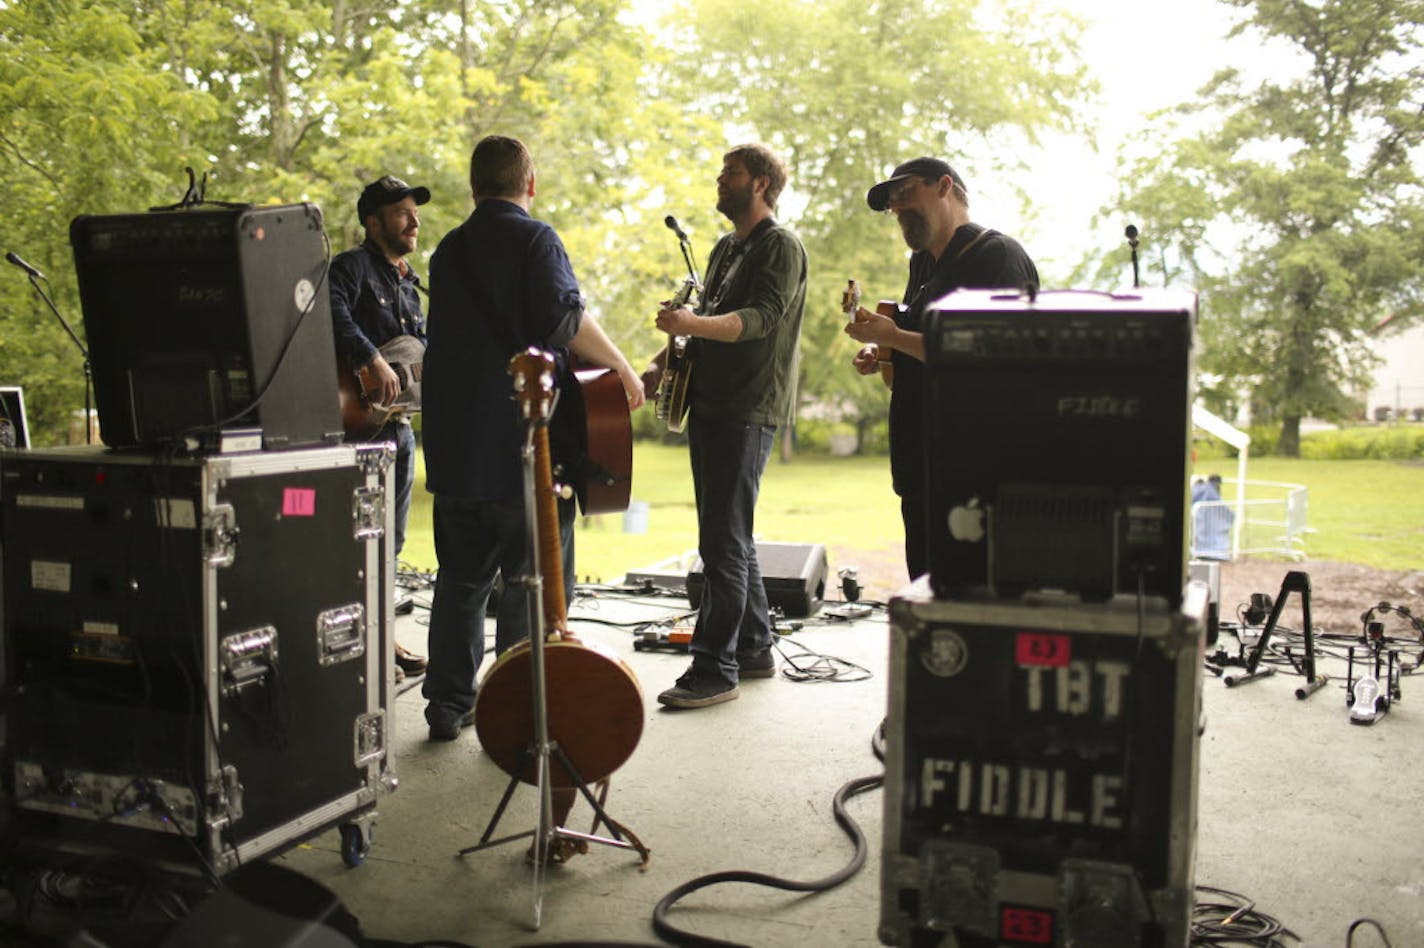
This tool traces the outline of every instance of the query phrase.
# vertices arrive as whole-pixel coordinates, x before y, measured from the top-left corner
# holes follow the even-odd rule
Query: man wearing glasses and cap
[[[853,364],[862,375],[876,372],[880,349],[891,349],[894,381],[889,420],[893,488],[901,500],[907,566],[910,580],[928,571],[926,458],[924,438],[924,360],[923,315],[926,306],[956,288],[991,289],[1037,289],[1039,280],[1035,265],[1017,240],[970,221],[967,188],[960,174],[943,160],[921,156],[897,166],[891,176],[868,190],[867,201],[872,210],[893,213],[912,252],[902,306],[893,318],[859,309],[845,333],[867,345],[856,354]]]
[[[357,202],[357,213],[366,234],[363,243],[334,257],[329,270],[330,299],[338,361],[356,376],[371,402],[387,406],[397,404],[402,388],[400,377],[379,350],[401,336],[413,337],[423,348],[426,327],[417,290],[423,291],[419,279],[404,258],[415,251],[420,223],[417,207],[430,201],[430,190],[422,186],[413,187],[387,174],[364,188]],[[402,411],[394,414],[366,440],[396,443],[394,553],[398,559],[403,545],[413,489],[415,440],[408,415]],[[396,679],[425,673],[427,660],[396,645]]]

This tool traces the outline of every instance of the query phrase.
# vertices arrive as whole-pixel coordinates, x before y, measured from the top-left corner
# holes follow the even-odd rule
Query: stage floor
[[[592,941],[661,944],[650,924],[654,907],[671,889],[699,875],[745,869],[800,880],[821,879],[846,865],[854,849],[832,818],[832,798],[846,782],[882,772],[871,743],[886,710],[887,617],[884,608],[850,621],[819,615],[796,622],[779,643],[784,656],[818,653],[867,670],[861,680],[799,682],[783,677],[743,682],[739,700],[695,711],[665,711],[655,699],[687,667],[686,655],[634,649],[635,629],[646,623],[674,623],[688,612],[687,600],[674,596],[629,596],[608,590],[581,593],[569,611],[574,629],[612,649],[637,674],[645,699],[645,727],[636,753],[613,777],[606,810],[652,849],[646,870],[633,852],[599,846],[544,874],[541,925],[534,929],[534,871],[526,862],[527,839],[458,857],[484,833],[509,780],[482,751],[472,727],[453,743],[429,743],[418,682],[406,682],[396,702],[393,747],[399,790],[381,800],[373,847],[364,865],[345,867],[336,831],[322,835],[276,860],[332,888],[368,935],[406,943],[451,942],[480,947]],[[1418,856],[1418,803],[1424,796],[1420,679],[1403,678],[1403,699],[1373,727],[1351,726],[1345,709],[1343,662],[1324,666],[1336,679],[1308,701],[1293,697],[1299,679],[1285,674],[1232,689],[1208,674],[1204,683],[1196,883],[1241,893],[1312,946],[1343,946],[1350,923],[1363,916],[1378,920],[1395,946],[1424,944],[1424,861]],[[870,857],[861,872],[835,890],[808,896],[734,883],[703,890],[679,902],[669,921],[703,935],[763,948],[877,945],[881,791],[853,797],[846,808],[867,836]],[[494,836],[532,830],[536,816],[535,793],[521,784]],[[396,623],[399,642],[424,654],[426,609],[419,607]],[[580,802],[569,825],[586,831],[590,809]],[[1355,945],[1383,944],[1374,933],[1359,932]]]

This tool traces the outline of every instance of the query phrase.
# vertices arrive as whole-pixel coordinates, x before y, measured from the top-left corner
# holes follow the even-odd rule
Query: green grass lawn
[[[1264,458],[1250,460],[1247,479],[1305,484],[1309,491],[1309,535],[1304,549],[1309,558],[1350,562],[1386,569],[1424,569],[1424,464],[1392,461],[1319,461]],[[802,455],[785,464],[773,456],[763,480],[757,512],[757,535],[761,540],[825,544],[829,549],[882,551],[897,556],[902,540],[898,501],[891,492],[887,458]],[[615,581],[628,570],[651,565],[696,548],[696,522],[686,448],[639,442],[635,446],[633,499],[649,504],[646,532],[625,533],[623,515],[608,515],[581,520],[577,540],[578,581]],[[436,568],[431,522],[431,497],[423,488],[423,471],[418,476],[403,561],[423,569]],[[1227,478],[1235,476],[1235,459],[1200,460],[1196,473],[1220,472]]]

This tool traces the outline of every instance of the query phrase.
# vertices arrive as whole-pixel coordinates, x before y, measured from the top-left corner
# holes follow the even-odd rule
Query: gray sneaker
[[[773,649],[769,646],[760,650],[738,651],[735,656],[739,667],[739,677],[743,679],[762,678],[770,678],[776,675],[777,668]]]
[[[690,669],[680,677],[672,688],[666,690],[658,695],[658,702],[671,708],[692,709],[704,707],[736,699],[739,695],[738,686],[720,681],[701,679]]]
[[[464,728],[473,725],[475,721],[475,713],[473,709],[451,720],[439,720],[429,722],[429,741],[452,741],[457,739]]]

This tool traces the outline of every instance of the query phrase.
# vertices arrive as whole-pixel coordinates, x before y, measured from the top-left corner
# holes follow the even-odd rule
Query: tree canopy
[[[904,250],[896,230],[864,206],[864,190],[896,163],[919,153],[941,154],[986,170],[1013,161],[1008,143],[1031,143],[1044,128],[1071,128],[1075,103],[1091,91],[1074,44],[1076,24],[1037,13],[1030,0],[992,7],[967,0],[901,0],[868,6],[837,0],[748,7],[721,0],[688,0],[656,31],[635,24],[629,0],[153,0],[0,0],[0,193],[6,201],[0,241],[45,272],[57,307],[82,332],[68,225],[79,214],[131,213],[176,202],[187,188],[186,167],[207,178],[208,199],[258,203],[314,202],[322,208],[334,253],[360,240],[354,202],[362,185],[387,172],[431,188],[415,264],[419,271],[440,237],[470,211],[466,165],[472,144],[488,132],[516,135],[531,145],[539,184],[534,212],[558,226],[594,310],[632,359],[648,358],[662,345],[651,316],[686,274],[676,242],[661,221],[674,212],[704,255],[726,224],[715,212],[714,180],[723,150],[741,140],[766,140],[787,159],[793,177],[780,216],[803,235],[813,260],[804,346],[803,398],[840,406],[851,415],[883,412],[884,395],[851,372],[837,304],[845,279],[856,276],[876,295],[897,296],[904,281]],[[37,442],[59,442],[84,400],[80,353],[16,270],[0,283],[0,383],[24,384]]]
[[[1305,417],[1350,417],[1371,363],[1367,334],[1386,317],[1418,318],[1424,283],[1424,190],[1417,170],[1424,133],[1424,4],[1414,0],[1224,0],[1239,12],[1234,34],[1254,36],[1276,68],[1263,79],[1246,67],[1219,72],[1195,100],[1165,114],[1131,154],[1121,206],[1142,220],[1148,270],[1165,282],[1201,288],[1202,368],[1223,380],[1214,396],[1227,407],[1243,392],[1255,420],[1279,423],[1281,452],[1298,456],[1300,423]]]

